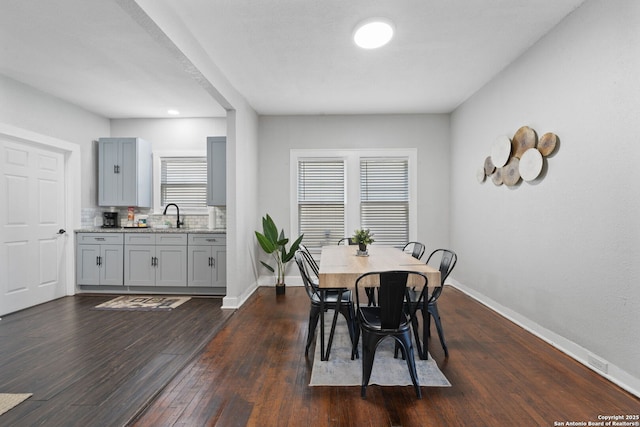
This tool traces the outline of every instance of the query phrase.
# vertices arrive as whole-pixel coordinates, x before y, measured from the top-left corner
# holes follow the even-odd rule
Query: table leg
[[[422,315],[423,330],[422,349],[422,354],[419,355],[422,360],[428,360],[428,350],[429,328],[428,324],[429,317],[429,313],[427,309],[427,304],[423,302]]]

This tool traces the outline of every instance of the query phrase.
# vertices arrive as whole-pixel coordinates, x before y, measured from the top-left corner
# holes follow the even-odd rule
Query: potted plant
[[[374,242],[373,235],[369,229],[356,229],[351,239],[353,243],[357,243],[359,247],[359,251],[362,255],[367,253],[367,245]]]
[[[293,243],[288,251],[286,249],[289,239],[285,237],[283,229],[279,232],[272,218],[267,214],[262,220],[263,232],[254,231],[259,244],[264,251],[272,256],[275,262],[275,268],[265,262],[261,261],[264,266],[272,272],[277,272],[276,285],[276,294],[285,294],[285,266],[294,256],[304,235],[300,235]]]

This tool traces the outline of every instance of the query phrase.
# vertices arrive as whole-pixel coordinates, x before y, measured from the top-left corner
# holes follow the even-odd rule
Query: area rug
[[[153,296],[121,296],[96,306],[95,309],[104,310],[118,310],[141,311],[167,311],[177,307],[189,300],[191,297],[169,296],[171,297]]]
[[[362,368],[361,359],[351,360],[351,343],[344,318],[340,317],[336,329],[328,361],[321,361],[320,352],[320,340],[318,335],[316,341],[314,359],[310,382],[310,386],[360,386],[362,381]],[[384,386],[412,385],[410,374],[405,360],[400,357],[394,359],[393,354],[395,341],[391,338],[386,338],[378,346],[369,383]],[[438,367],[430,354],[428,360],[420,360],[416,353],[415,362],[420,386],[435,387],[451,387],[450,383]],[[330,321],[333,315],[333,311],[328,311],[325,315],[325,331],[328,340],[330,328]],[[361,340],[359,352],[361,353]]]
[[[22,402],[32,396],[32,393],[0,393],[0,415],[1,415],[8,411]]]

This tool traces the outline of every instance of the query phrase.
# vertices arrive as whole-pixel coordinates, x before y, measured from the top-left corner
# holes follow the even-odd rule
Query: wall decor
[[[557,149],[559,139],[555,133],[547,132],[538,139],[536,131],[528,126],[522,126],[515,133],[512,139],[505,135],[498,137],[492,145],[490,156],[486,157],[482,167],[478,168],[476,175],[478,182],[483,183],[488,176],[497,187],[503,184],[509,187],[516,187],[521,181],[532,182],[539,178],[547,158]]]

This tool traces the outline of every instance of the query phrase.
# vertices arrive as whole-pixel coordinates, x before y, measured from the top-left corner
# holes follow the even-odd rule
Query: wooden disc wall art
[[[478,182],[483,183],[486,177],[491,177],[492,182],[497,186],[504,184],[510,187],[516,186],[520,181],[531,182],[536,180],[540,175],[547,157],[555,151],[558,141],[557,134],[549,132],[544,134],[538,140],[536,131],[528,126],[522,126],[517,130],[512,139],[505,136],[498,137],[491,147],[491,155],[485,158],[483,166],[479,168],[476,175]]]
[[[502,176],[504,184],[511,187],[516,185],[520,181],[520,177],[519,166],[520,160],[516,157],[512,157],[507,164],[503,169]]]
[[[542,156],[547,157],[555,150],[557,142],[557,136],[553,133],[545,133],[540,139],[537,146],[538,150]]]
[[[517,158],[520,159],[522,155],[527,149],[536,147],[536,134],[534,130],[527,126],[524,126],[518,129],[512,140],[512,155]]]

